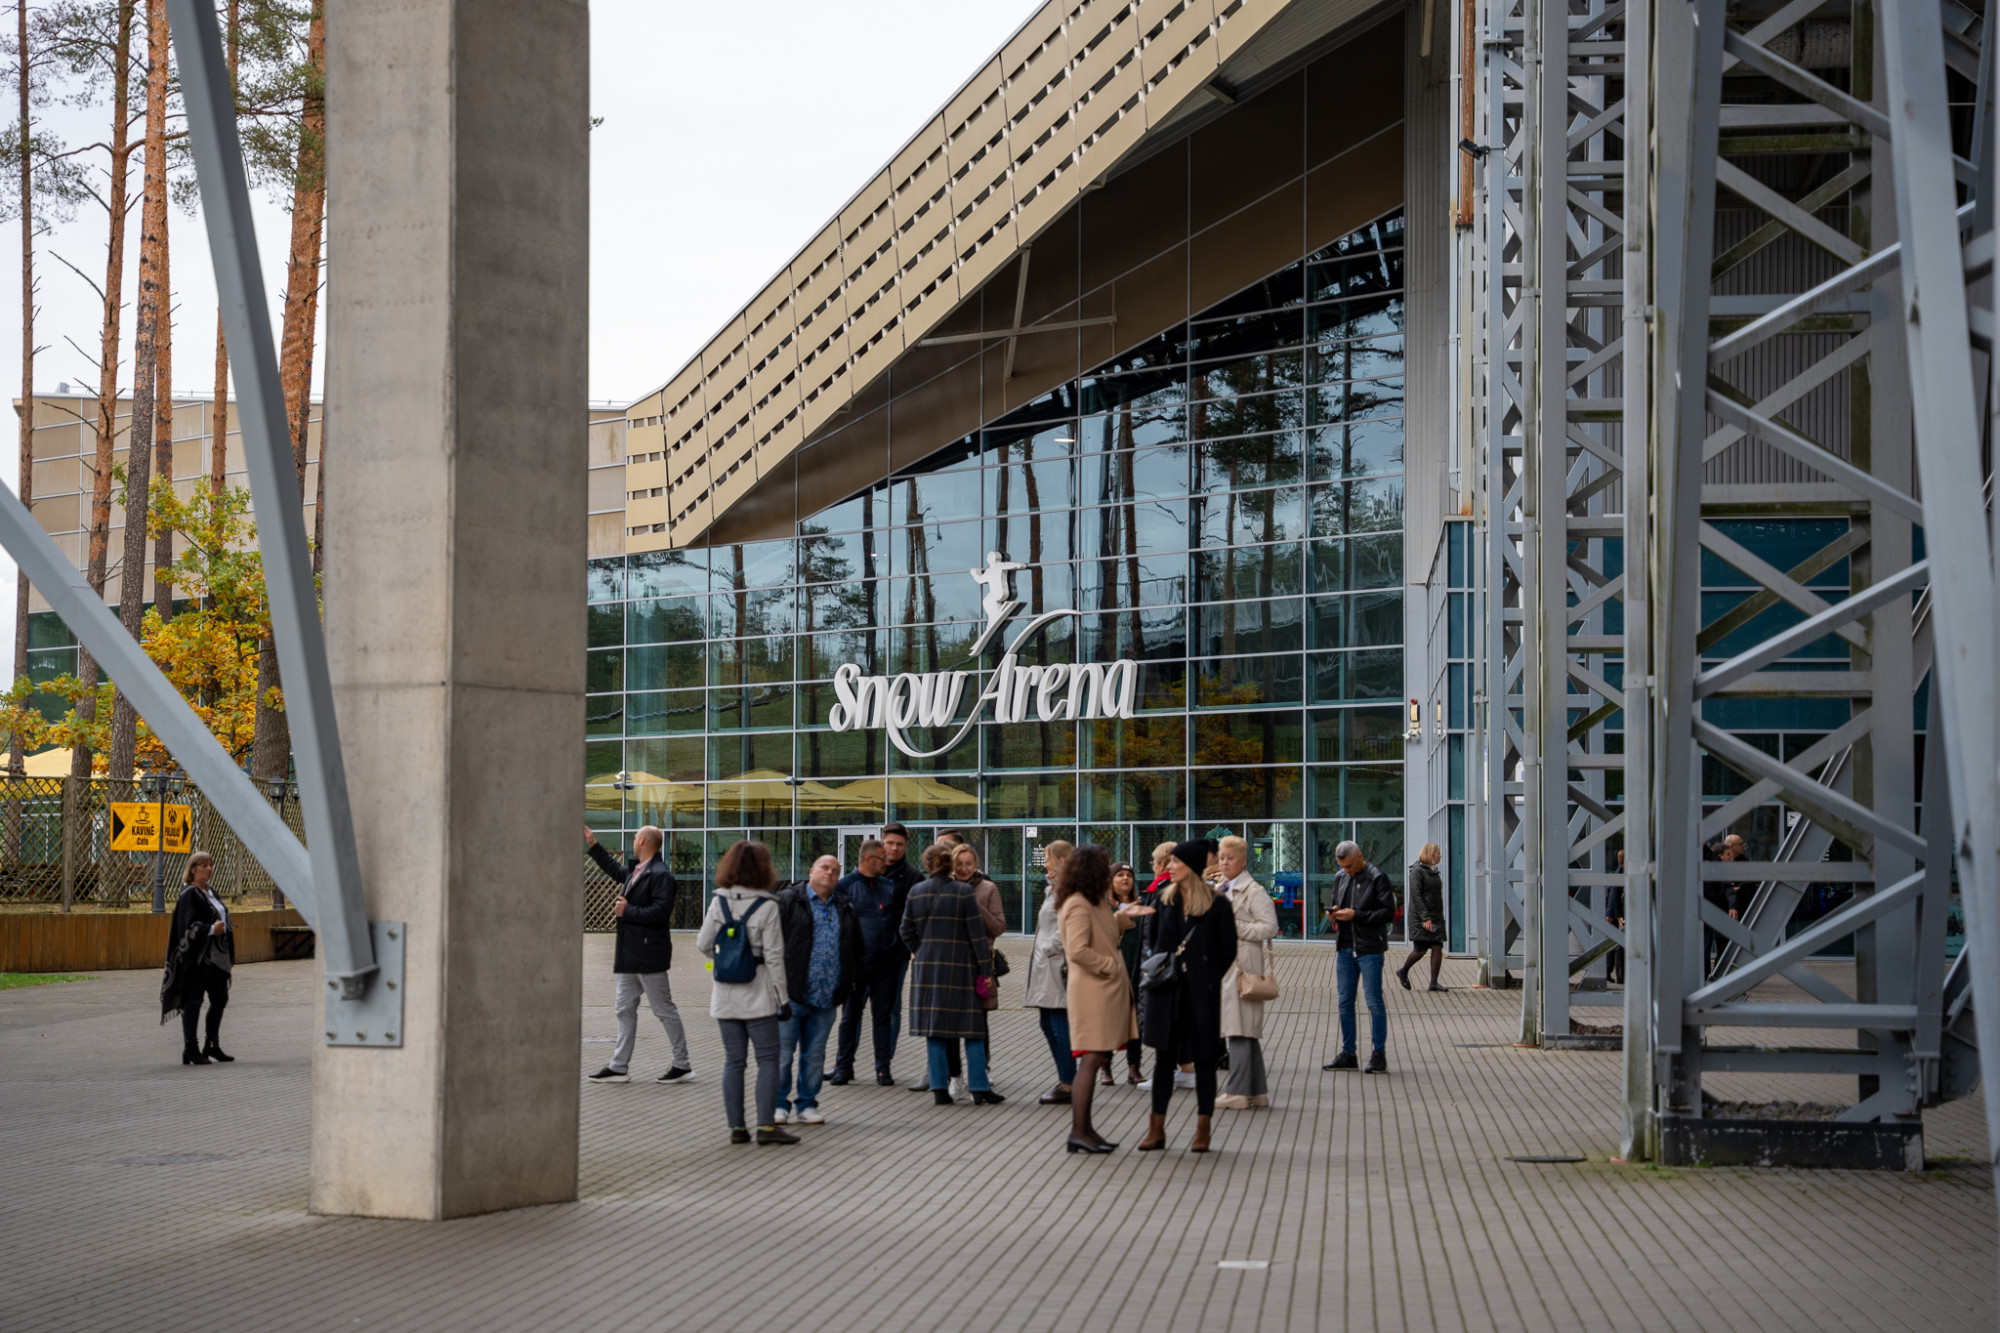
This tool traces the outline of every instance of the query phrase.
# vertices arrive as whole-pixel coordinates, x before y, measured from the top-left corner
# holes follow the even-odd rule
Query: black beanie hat
[[[1211,840],[1204,838],[1195,838],[1176,844],[1171,854],[1173,858],[1179,860],[1200,875],[1205,870],[1209,857],[1215,853],[1215,845]]]

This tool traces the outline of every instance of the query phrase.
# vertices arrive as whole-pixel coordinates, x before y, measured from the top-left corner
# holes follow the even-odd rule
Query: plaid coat
[[[908,1002],[910,1031],[922,1036],[983,1041],[988,1037],[986,1014],[974,987],[979,976],[991,978],[991,946],[972,886],[945,878],[930,878],[911,889],[901,927],[902,938],[913,954]]]

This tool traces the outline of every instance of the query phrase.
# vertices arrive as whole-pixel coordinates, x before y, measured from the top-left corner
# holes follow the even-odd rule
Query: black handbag
[[[1010,974],[1011,966],[1005,954],[995,947],[991,952],[992,974],[996,977],[1003,977]]]
[[[1190,926],[1178,944],[1172,951],[1160,951],[1145,955],[1140,962],[1139,981],[1141,989],[1157,994],[1171,991],[1180,984],[1184,971],[1182,956],[1188,943],[1199,924],[1199,918]]]

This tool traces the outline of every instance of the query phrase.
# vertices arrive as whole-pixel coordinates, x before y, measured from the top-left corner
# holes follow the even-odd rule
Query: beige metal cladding
[[[1146,133],[1198,94],[1222,62],[1281,13],[1307,0],[1049,0],[770,283],[665,388],[630,408],[632,456],[664,454],[665,484],[628,501],[627,548],[636,552],[692,543],[734,502],[852,403],[856,395],[1010,261],[1090,186],[1106,177]]]

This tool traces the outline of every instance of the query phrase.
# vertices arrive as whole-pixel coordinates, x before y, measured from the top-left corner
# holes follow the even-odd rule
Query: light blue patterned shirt
[[[824,899],[808,887],[807,895],[813,914],[814,928],[805,999],[806,1003],[816,1008],[831,1006],[840,978],[840,922],[838,909],[829,896]]]

